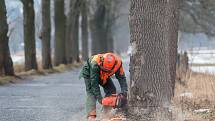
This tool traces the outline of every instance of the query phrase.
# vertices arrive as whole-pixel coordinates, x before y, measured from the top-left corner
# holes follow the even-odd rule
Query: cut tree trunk
[[[34,1],[32,0],[22,0],[23,6],[23,11],[24,23],[24,42],[25,58],[25,70],[27,71],[32,69],[36,69],[37,70],[36,52],[35,37],[35,18],[34,5]]]
[[[64,12],[64,0],[56,0],[54,1],[55,13],[54,19],[55,23],[55,39],[54,43],[55,47],[54,60],[54,65],[58,66],[58,65],[62,64],[66,64],[66,47],[65,38],[66,40],[65,35],[66,37],[65,30],[66,32],[65,27],[66,27],[65,24],[66,21],[65,20],[66,18]]]
[[[81,4],[80,0],[71,0],[70,3],[70,9],[67,20],[67,36],[66,34],[67,38],[66,41],[67,45],[66,43],[67,62],[69,63],[73,63],[75,61],[79,62],[80,61],[79,56],[79,23],[80,9],[80,2]]]
[[[51,25],[50,4],[50,0],[42,0],[42,30],[41,34],[42,44],[42,65],[44,69],[48,69],[52,68],[51,55]]]
[[[88,11],[87,4],[87,0],[82,0],[81,11],[82,20],[81,23],[82,39],[82,58],[85,62],[88,58],[89,56],[88,39],[88,14],[87,9]]]
[[[131,116],[134,120],[140,118],[144,121],[168,121],[172,120],[170,109],[171,101],[172,95],[173,97],[175,78],[175,69],[177,53],[178,23],[178,4],[177,0],[131,0],[130,17],[129,16],[131,37],[132,53],[130,67],[130,75],[129,101],[129,112]]]
[[[1,17],[0,22],[0,76],[4,74],[4,75],[8,75],[12,76],[14,75],[14,71],[13,64],[11,57],[8,43],[9,41],[9,39],[7,35],[8,31],[7,17],[6,14],[7,13],[6,10],[5,0],[1,0],[0,3],[0,19]]]

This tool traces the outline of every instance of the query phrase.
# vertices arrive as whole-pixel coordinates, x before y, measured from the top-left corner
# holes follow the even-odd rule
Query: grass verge
[[[62,64],[58,66],[54,66],[52,69],[45,69],[45,70],[40,68],[40,66],[38,70],[23,71],[26,69],[24,69],[24,65],[23,64],[15,65],[14,68],[16,75],[17,76],[4,76],[0,77],[0,85],[3,85],[11,83],[15,83],[19,80],[29,76],[40,75],[46,75],[56,73],[60,73],[76,68],[77,68],[84,64],[81,62],[82,63],[67,64],[69,65]]]
[[[173,101],[174,99],[174,104],[184,112],[188,112],[189,115],[185,115],[185,119],[188,119],[185,121],[215,121],[215,75],[205,73],[189,72],[183,77],[182,77],[176,81],[175,94]],[[195,118],[198,117],[200,118]]]

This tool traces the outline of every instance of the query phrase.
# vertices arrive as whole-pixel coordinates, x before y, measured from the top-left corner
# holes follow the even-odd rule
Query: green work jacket
[[[96,63],[98,62],[92,61],[92,57],[87,60],[87,61],[84,65],[80,73],[80,78],[82,77],[89,80],[91,84],[91,88],[86,88],[90,90],[85,90],[89,93],[93,93],[95,97],[99,100],[103,99],[102,98],[102,97],[99,85],[103,84],[102,83],[101,79],[100,78],[100,68],[98,64]],[[120,75],[120,68],[116,71],[115,76],[117,78],[121,88],[122,93],[127,92],[128,88],[126,80],[125,74]]]

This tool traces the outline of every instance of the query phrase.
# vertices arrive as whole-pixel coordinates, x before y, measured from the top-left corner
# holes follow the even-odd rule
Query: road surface
[[[79,80],[79,76],[80,68],[78,69],[74,69],[70,71],[62,73],[47,75],[49,76],[42,76],[30,77],[20,83],[15,84],[11,84],[3,86],[0,86],[0,121],[83,121],[85,114],[85,87],[83,79]],[[125,69],[128,73],[128,64],[125,64]]]

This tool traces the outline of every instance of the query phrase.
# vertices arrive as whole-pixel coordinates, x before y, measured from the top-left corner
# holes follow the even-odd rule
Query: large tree
[[[89,55],[88,40],[88,12],[89,14],[88,9],[87,0],[82,0],[81,5],[81,15],[82,19],[81,23],[82,39],[82,58],[85,62],[87,60]]]
[[[23,8],[24,26],[24,42],[25,58],[25,70],[27,71],[33,69],[37,69],[36,53],[35,36],[35,19],[34,4],[34,0],[21,0],[23,4]]]
[[[6,9],[5,0],[1,0],[0,3],[0,76],[4,74],[7,75],[14,75],[13,63],[10,55],[10,52],[8,43],[9,39],[7,35],[8,33],[8,27],[7,20]]]
[[[79,62],[80,61],[79,56],[79,18],[80,14],[81,2],[80,0],[70,0],[70,7],[67,19],[67,33],[66,44],[67,62],[70,63],[74,62],[75,61]]]
[[[66,45],[65,40],[66,42],[65,38],[66,40],[65,36],[66,36],[65,30],[66,31],[65,27],[67,26],[65,26],[66,18],[64,12],[64,0],[55,0],[54,3],[54,8],[55,16],[54,14],[55,28],[55,43],[54,41],[55,48],[54,59],[54,63],[56,66],[60,64],[66,64]]]
[[[42,44],[42,65],[44,69],[47,69],[52,68],[51,55],[51,23],[50,6],[50,0],[42,0],[42,30],[41,34]]]
[[[175,72],[176,59],[177,55],[178,21],[178,0],[131,0],[130,15],[129,19],[130,23],[131,41],[132,49],[132,53],[130,67],[130,74],[129,103],[129,111],[131,115],[135,116],[135,118],[140,118],[144,121],[166,121],[171,120],[171,113],[169,110],[171,103],[171,98],[173,94],[174,90]]]

